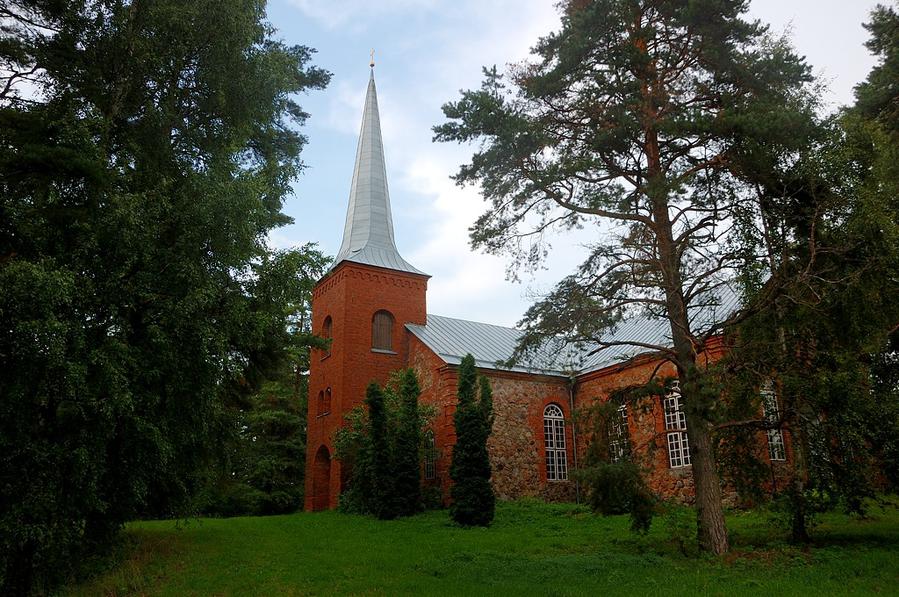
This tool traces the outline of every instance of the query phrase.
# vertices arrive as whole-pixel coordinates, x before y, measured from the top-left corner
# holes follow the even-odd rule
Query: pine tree
[[[397,516],[407,516],[418,512],[422,509],[421,490],[420,447],[421,443],[421,428],[418,401],[420,390],[414,370],[406,369],[402,374],[399,388],[400,410],[394,443],[394,487],[395,499],[398,506]]]
[[[451,516],[458,523],[465,526],[488,526],[494,518],[495,498],[490,481],[491,471],[487,446],[487,439],[490,433],[490,420],[492,416],[491,395],[489,383],[481,382],[481,400],[475,400],[478,383],[473,356],[469,354],[464,357],[459,367],[458,394],[458,404],[454,417],[456,442],[453,448],[450,476],[454,483],[451,492],[452,499]]]
[[[731,223],[753,205],[750,187],[741,180],[747,165],[771,159],[775,147],[785,156],[805,145],[814,124],[814,100],[808,68],[784,40],[771,40],[762,24],[744,17],[749,3],[737,0],[568,0],[557,3],[562,13],[562,29],[538,40],[533,60],[512,66],[508,78],[488,68],[481,89],[463,92],[461,99],[442,108],[449,121],[435,128],[436,140],[479,144],[471,162],[462,166],[455,178],[459,184],[477,184],[489,207],[470,229],[473,247],[510,255],[514,266],[536,267],[548,253],[549,231],[591,227],[597,234],[582,265],[528,311],[520,324],[525,331],[515,356],[524,358],[554,339],[606,347],[625,345],[659,354],[676,366],[685,405],[701,548],[716,553],[726,552],[728,543],[712,428],[719,394],[706,391],[711,383],[698,356],[728,321],[703,321],[692,314],[720,302],[722,286],[753,266],[754,254],[740,250],[741,237],[731,234]],[[638,336],[609,339],[609,331],[636,312],[647,312],[666,320],[672,342],[653,344]]]

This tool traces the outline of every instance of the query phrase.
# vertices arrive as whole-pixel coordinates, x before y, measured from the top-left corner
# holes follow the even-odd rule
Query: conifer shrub
[[[417,404],[420,391],[414,370],[408,369],[395,372],[386,386],[382,388],[375,383],[369,385],[364,406],[354,408],[345,417],[346,424],[335,435],[336,457],[350,473],[348,485],[339,497],[339,510],[347,513],[368,514],[387,519],[414,514],[424,509],[421,485],[421,457],[424,450],[424,429],[428,427],[435,414],[434,407]]]
[[[474,358],[469,354],[464,357],[459,367],[458,394],[458,403],[454,417],[456,442],[453,448],[450,475],[454,483],[451,492],[452,499],[451,514],[454,521],[464,526],[489,526],[495,515],[495,496],[490,482],[491,470],[487,448],[487,441],[492,428],[492,395],[489,384],[484,377],[479,382],[475,368]],[[480,386],[480,397],[476,401],[476,392]]]
[[[394,463],[394,493],[398,516],[406,516],[414,514],[422,510],[421,472],[421,457],[422,437],[418,404],[420,389],[415,373],[412,369],[406,369],[401,373],[399,391],[400,406],[393,445]]]

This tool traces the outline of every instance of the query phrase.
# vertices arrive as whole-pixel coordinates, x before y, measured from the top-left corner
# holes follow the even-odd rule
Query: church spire
[[[349,202],[342,244],[335,261],[335,265],[343,261],[350,261],[390,269],[424,275],[400,256],[395,244],[386,173],[373,68],[373,58],[372,54],[372,70],[368,85],[349,198]]]

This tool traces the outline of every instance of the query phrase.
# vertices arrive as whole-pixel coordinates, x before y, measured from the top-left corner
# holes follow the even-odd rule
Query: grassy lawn
[[[773,595],[899,594],[899,509],[874,509],[865,521],[838,515],[826,516],[816,531],[816,544],[802,550],[780,540],[761,513],[733,513],[728,518],[735,550],[724,558],[686,557],[673,546],[660,519],[646,537],[631,535],[626,517],[598,517],[576,506],[526,502],[499,504],[495,524],[489,529],[461,529],[449,524],[447,512],[430,512],[409,519],[387,522],[329,512],[271,517],[139,522],[128,526],[126,556],[119,566],[90,584],[70,588],[71,595],[197,595],[420,594],[569,595],[632,594],[647,595],[698,594],[723,595],[748,594]]]

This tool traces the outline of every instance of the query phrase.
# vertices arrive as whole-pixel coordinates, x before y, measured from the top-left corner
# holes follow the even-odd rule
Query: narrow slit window
[[[329,386],[325,391],[323,396],[323,400],[321,414],[329,414],[331,411],[331,407],[332,391]]]
[[[329,340],[332,340],[332,318],[329,316],[327,316],[324,321],[322,328],[322,338]],[[324,351],[324,356],[330,356],[331,350],[332,341]]]

